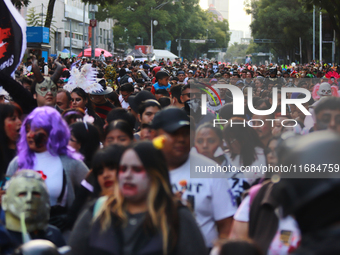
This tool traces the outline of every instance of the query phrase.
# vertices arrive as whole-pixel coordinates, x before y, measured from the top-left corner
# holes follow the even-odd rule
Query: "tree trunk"
[[[47,12],[46,19],[45,18],[45,23],[44,27],[50,28],[51,26],[53,15],[54,7],[56,0],[49,0]]]

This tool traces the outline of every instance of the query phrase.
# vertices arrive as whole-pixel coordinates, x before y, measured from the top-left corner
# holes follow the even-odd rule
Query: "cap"
[[[240,80],[236,82],[236,86],[240,84],[243,84],[244,86],[244,82],[241,80]]]
[[[189,73],[193,73],[193,70],[189,70]]]
[[[177,75],[181,74],[185,74],[185,72],[183,71],[178,71]]]
[[[152,128],[155,129],[162,129],[169,133],[173,133],[179,129],[180,128],[186,126],[190,126],[190,119],[187,115],[183,110],[176,107],[168,107],[156,113],[152,122]]]
[[[161,79],[165,77],[169,77],[170,75],[167,71],[163,70],[161,70],[157,72],[156,76],[155,76],[157,80]]]
[[[156,99],[154,95],[151,92],[144,90],[134,95],[129,96],[128,101],[131,108],[134,112],[138,113],[138,109],[141,103],[146,100],[149,99]]]

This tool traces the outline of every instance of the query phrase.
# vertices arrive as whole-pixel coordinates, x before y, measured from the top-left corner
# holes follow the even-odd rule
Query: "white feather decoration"
[[[102,86],[96,82],[97,73],[98,73],[94,67],[93,69],[91,64],[85,64],[80,71],[77,67],[73,67],[70,72],[70,77],[67,84],[62,87],[67,91],[71,92],[76,88],[78,87],[83,89],[86,93],[91,93],[103,90]]]

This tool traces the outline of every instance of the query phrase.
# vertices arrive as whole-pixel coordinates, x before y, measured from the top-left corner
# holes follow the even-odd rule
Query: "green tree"
[[[227,62],[235,63],[236,62],[240,64],[245,62],[246,55],[248,47],[249,46],[245,44],[241,44],[235,43],[229,47],[224,57],[225,57],[226,62]]]
[[[253,21],[250,25],[254,39],[274,39],[279,41],[279,43],[273,43],[268,45],[272,51],[282,58],[286,59],[286,56],[289,56],[289,61],[293,61],[296,57],[299,61],[299,57],[295,54],[299,52],[299,38],[302,38],[305,60],[304,62],[311,61],[312,23],[312,14],[307,12],[302,8],[301,3],[296,0],[288,0],[284,1],[276,0],[261,0],[257,1],[248,1],[246,5],[248,13],[253,15]]]
[[[27,26],[38,27],[39,27],[43,26],[43,22],[40,16],[36,13],[34,8],[29,8],[28,11],[26,20],[27,24]],[[53,38],[56,30],[56,26],[54,25],[55,21],[53,20],[52,19],[52,24],[50,28],[50,37]]]
[[[330,19],[337,36],[338,42],[340,42],[340,1],[336,0],[299,0],[299,1],[307,11],[312,11],[313,9],[313,5],[315,5],[317,9],[320,8],[327,13]]]
[[[220,21],[214,22],[212,16],[200,8],[199,4],[199,0],[192,0],[168,2],[164,2],[164,0],[139,0],[135,1],[129,0],[117,0],[112,4],[107,2],[100,7],[96,17],[100,20],[104,20],[109,17],[113,18],[116,21],[113,29],[115,45],[125,49],[128,45],[140,44],[140,40],[136,37],[142,37],[145,44],[151,44],[151,20],[157,20],[158,25],[153,27],[153,44],[155,49],[160,48],[161,49],[165,47],[165,41],[172,40],[172,52],[177,53],[178,39],[206,39],[206,29],[209,29],[212,38],[217,39],[216,47],[226,48],[229,41],[229,27],[227,21],[221,22]],[[182,56],[186,58],[190,58],[198,56],[207,51],[206,45],[200,45],[190,44],[188,40],[182,40]]]

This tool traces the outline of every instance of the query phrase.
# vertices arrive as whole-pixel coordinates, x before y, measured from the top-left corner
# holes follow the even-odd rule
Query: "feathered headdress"
[[[97,71],[93,68],[91,64],[86,64],[82,67],[81,71],[76,67],[75,66],[71,69],[70,76],[68,80],[68,82],[63,88],[70,92],[74,89],[78,87],[83,89],[86,93],[91,93],[103,90],[101,85],[96,82]]]
[[[331,84],[336,83],[337,85],[337,81],[340,77],[340,76],[337,72],[333,71],[329,71],[325,76],[328,80],[329,78],[328,83]],[[334,78],[334,80],[331,79]]]

